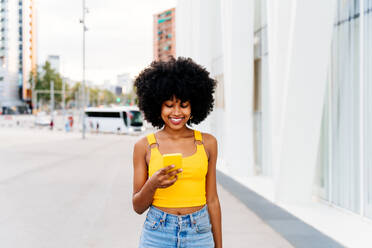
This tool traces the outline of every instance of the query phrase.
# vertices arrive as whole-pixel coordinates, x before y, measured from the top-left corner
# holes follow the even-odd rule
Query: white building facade
[[[372,0],[316,0],[308,1],[284,0],[179,0],[176,8],[177,56],[190,57],[207,68],[218,82],[215,110],[199,128],[215,135],[219,142],[219,154],[218,169],[348,247],[367,247],[372,241],[369,236],[372,231],[372,116]],[[342,220],[348,228],[340,225]]]
[[[0,105],[5,106],[21,105],[22,101],[31,102],[31,84],[29,83],[30,71],[36,72],[36,38],[35,7],[34,0],[21,0],[13,1],[5,0],[0,2],[0,21],[1,25],[0,30],[0,99]]]
[[[47,60],[50,64],[51,67],[56,73],[60,73],[60,56],[58,55],[48,55]]]

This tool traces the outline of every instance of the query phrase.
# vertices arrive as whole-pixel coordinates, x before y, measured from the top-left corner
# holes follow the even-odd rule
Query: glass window
[[[268,165],[264,164],[263,159],[264,148],[263,131],[263,121],[262,114],[263,116],[262,101],[262,90],[264,85],[268,83],[268,69],[267,36],[266,1],[259,0],[255,0],[254,35],[254,81],[253,109],[254,131],[254,151],[255,171],[257,175],[269,175],[269,170]]]
[[[86,112],[86,114],[88,117],[92,117],[109,118],[120,118],[120,112]]]
[[[365,208],[365,212],[366,216],[372,218],[372,150],[372,0],[364,0],[364,34],[363,41],[364,45],[363,49],[364,59],[364,70],[363,77],[364,75],[363,90],[364,94],[363,99],[364,99],[363,110],[363,121],[364,153],[364,170],[365,192],[364,196]]]
[[[137,111],[129,111],[129,115],[130,123],[131,126],[141,126],[143,125],[143,121],[141,112]]]
[[[360,186],[360,127],[360,72],[360,37],[359,0],[339,0],[337,3],[332,45],[328,92],[326,95],[320,143],[320,148],[318,162],[322,164],[318,171],[321,175],[317,178],[319,186],[323,187],[326,194],[319,194],[323,197],[330,200],[333,204],[360,214],[360,201],[361,197]],[[331,191],[331,195],[327,194]]]
[[[359,84],[360,80],[359,69],[360,52],[359,45],[359,0],[349,0],[347,1],[338,1],[338,6],[333,40],[331,68],[332,72],[332,101],[332,147],[332,202],[337,205],[355,212],[359,212],[360,192],[360,186],[359,129]]]

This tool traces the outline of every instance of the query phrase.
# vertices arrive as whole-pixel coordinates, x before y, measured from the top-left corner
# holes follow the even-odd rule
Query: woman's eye
[[[181,105],[182,108],[186,108],[190,105],[186,104],[185,105]]]
[[[165,104],[166,107],[171,108],[174,106],[172,105]]]

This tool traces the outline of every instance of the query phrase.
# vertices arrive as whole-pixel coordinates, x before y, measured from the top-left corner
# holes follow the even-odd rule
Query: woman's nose
[[[177,115],[175,114],[180,114],[181,113],[181,109],[179,105],[180,104],[175,104],[174,109],[174,114]]]

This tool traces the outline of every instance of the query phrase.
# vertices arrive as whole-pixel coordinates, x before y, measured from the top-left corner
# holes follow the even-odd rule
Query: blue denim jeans
[[[145,222],[142,231],[139,248],[214,248],[214,243],[207,206],[206,204],[201,210],[187,215],[175,215],[169,214],[153,206],[151,206],[147,214]]]

